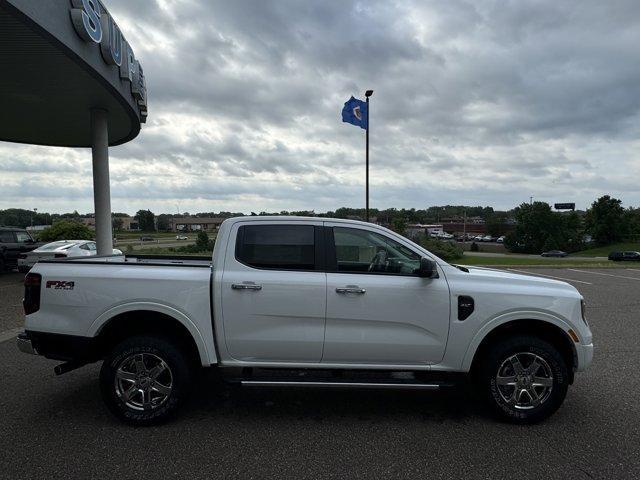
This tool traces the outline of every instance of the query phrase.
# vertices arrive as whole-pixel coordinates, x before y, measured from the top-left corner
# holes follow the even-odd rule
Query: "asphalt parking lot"
[[[103,407],[97,385],[97,364],[55,378],[53,371],[55,362],[18,353],[13,340],[0,342],[0,478],[422,478],[615,479],[640,477],[640,346],[640,267],[615,269],[552,269],[520,268],[516,270],[566,280],[580,290],[588,302],[587,312],[596,347],[594,365],[585,373],[578,375],[561,410],[543,424],[525,427],[499,423],[490,418],[463,389],[447,393],[247,389],[220,388],[206,373],[197,383],[193,400],[176,421],[161,427],[135,429],[120,424]],[[0,333],[21,326],[21,276],[14,274],[0,275]]]

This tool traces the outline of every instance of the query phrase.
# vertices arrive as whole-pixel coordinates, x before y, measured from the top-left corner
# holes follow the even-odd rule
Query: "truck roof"
[[[22,231],[26,231],[24,228],[16,226],[14,226],[0,225],[0,230],[6,231],[7,230],[13,231],[17,230]]]
[[[295,216],[280,215],[276,216],[265,216],[253,215],[251,216],[233,217],[226,219],[224,223],[249,222],[272,221],[289,221],[312,222],[320,222],[324,221],[333,222],[355,224],[370,226],[374,225],[379,227],[379,225],[357,220],[335,218],[321,217]]]

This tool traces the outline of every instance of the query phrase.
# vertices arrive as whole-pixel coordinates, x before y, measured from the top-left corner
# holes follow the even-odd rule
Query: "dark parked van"
[[[0,272],[16,267],[19,254],[31,251],[39,246],[25,229],[17,227],[0,227]]]

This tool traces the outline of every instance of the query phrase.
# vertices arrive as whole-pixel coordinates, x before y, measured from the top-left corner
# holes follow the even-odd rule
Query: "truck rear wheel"
[[[117,345],[104,361],[100,373],[100,382],[102,397],[110,411],[123,421],[136,425],[150,425],[160,423],[172,417],[188,397],[191,375],[187,357],[178,347],[163,337],[149,336],[136,336],[127,339]]]
[[[513,423],[527,424],[539,422],[549,417],[561,406],[567,393],[569,378],[567,365],[559,351],[551,344],[535,336],[523,335],[502,340],[491,346],[480,367],[479,387],[480,392],[494,412],[501,418]]]

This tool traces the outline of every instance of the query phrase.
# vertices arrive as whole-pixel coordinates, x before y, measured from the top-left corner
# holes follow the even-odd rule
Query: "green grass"
[[[602,247],[593,248],[574,253],[570,256],[579,256],[592,257],[601,256],[606,257],[610,252],[615,251],[640,251],[640,243],[634,242],[624,242],[622,243],[618,243]]]
[[[175,239],[177,233],[171,232],[142,232],[120,231],[115,231],[113,235],[122,240],[127,239],[138,239],[142,236],[150,236],[156,239],[171,238]],[[187,234],[187,236],[195,238],[197,234],[191,235],[191,236]]]
[[[465,256],[461,259],[452,261],[451,263],[462,265],[479,266],[529,266],[564,267],[587,267],[591,268],[612,267],[621,266],[614,262],[606,261],[599,262],[597,261],[580,261],[579,259],[563,260],[548,258],[498,257]]]
[[[143,255],[178,255],[182,256],[186,255],[195,256],[211,256],[213,252],[203,251],[205,252],[193,253],[176,251],[176,248],[172,247],[148,247],[150,248],[138,249],[131,252],[127,252],[126,250],[123,250],[126,255],[136,256],[136,254]]]

